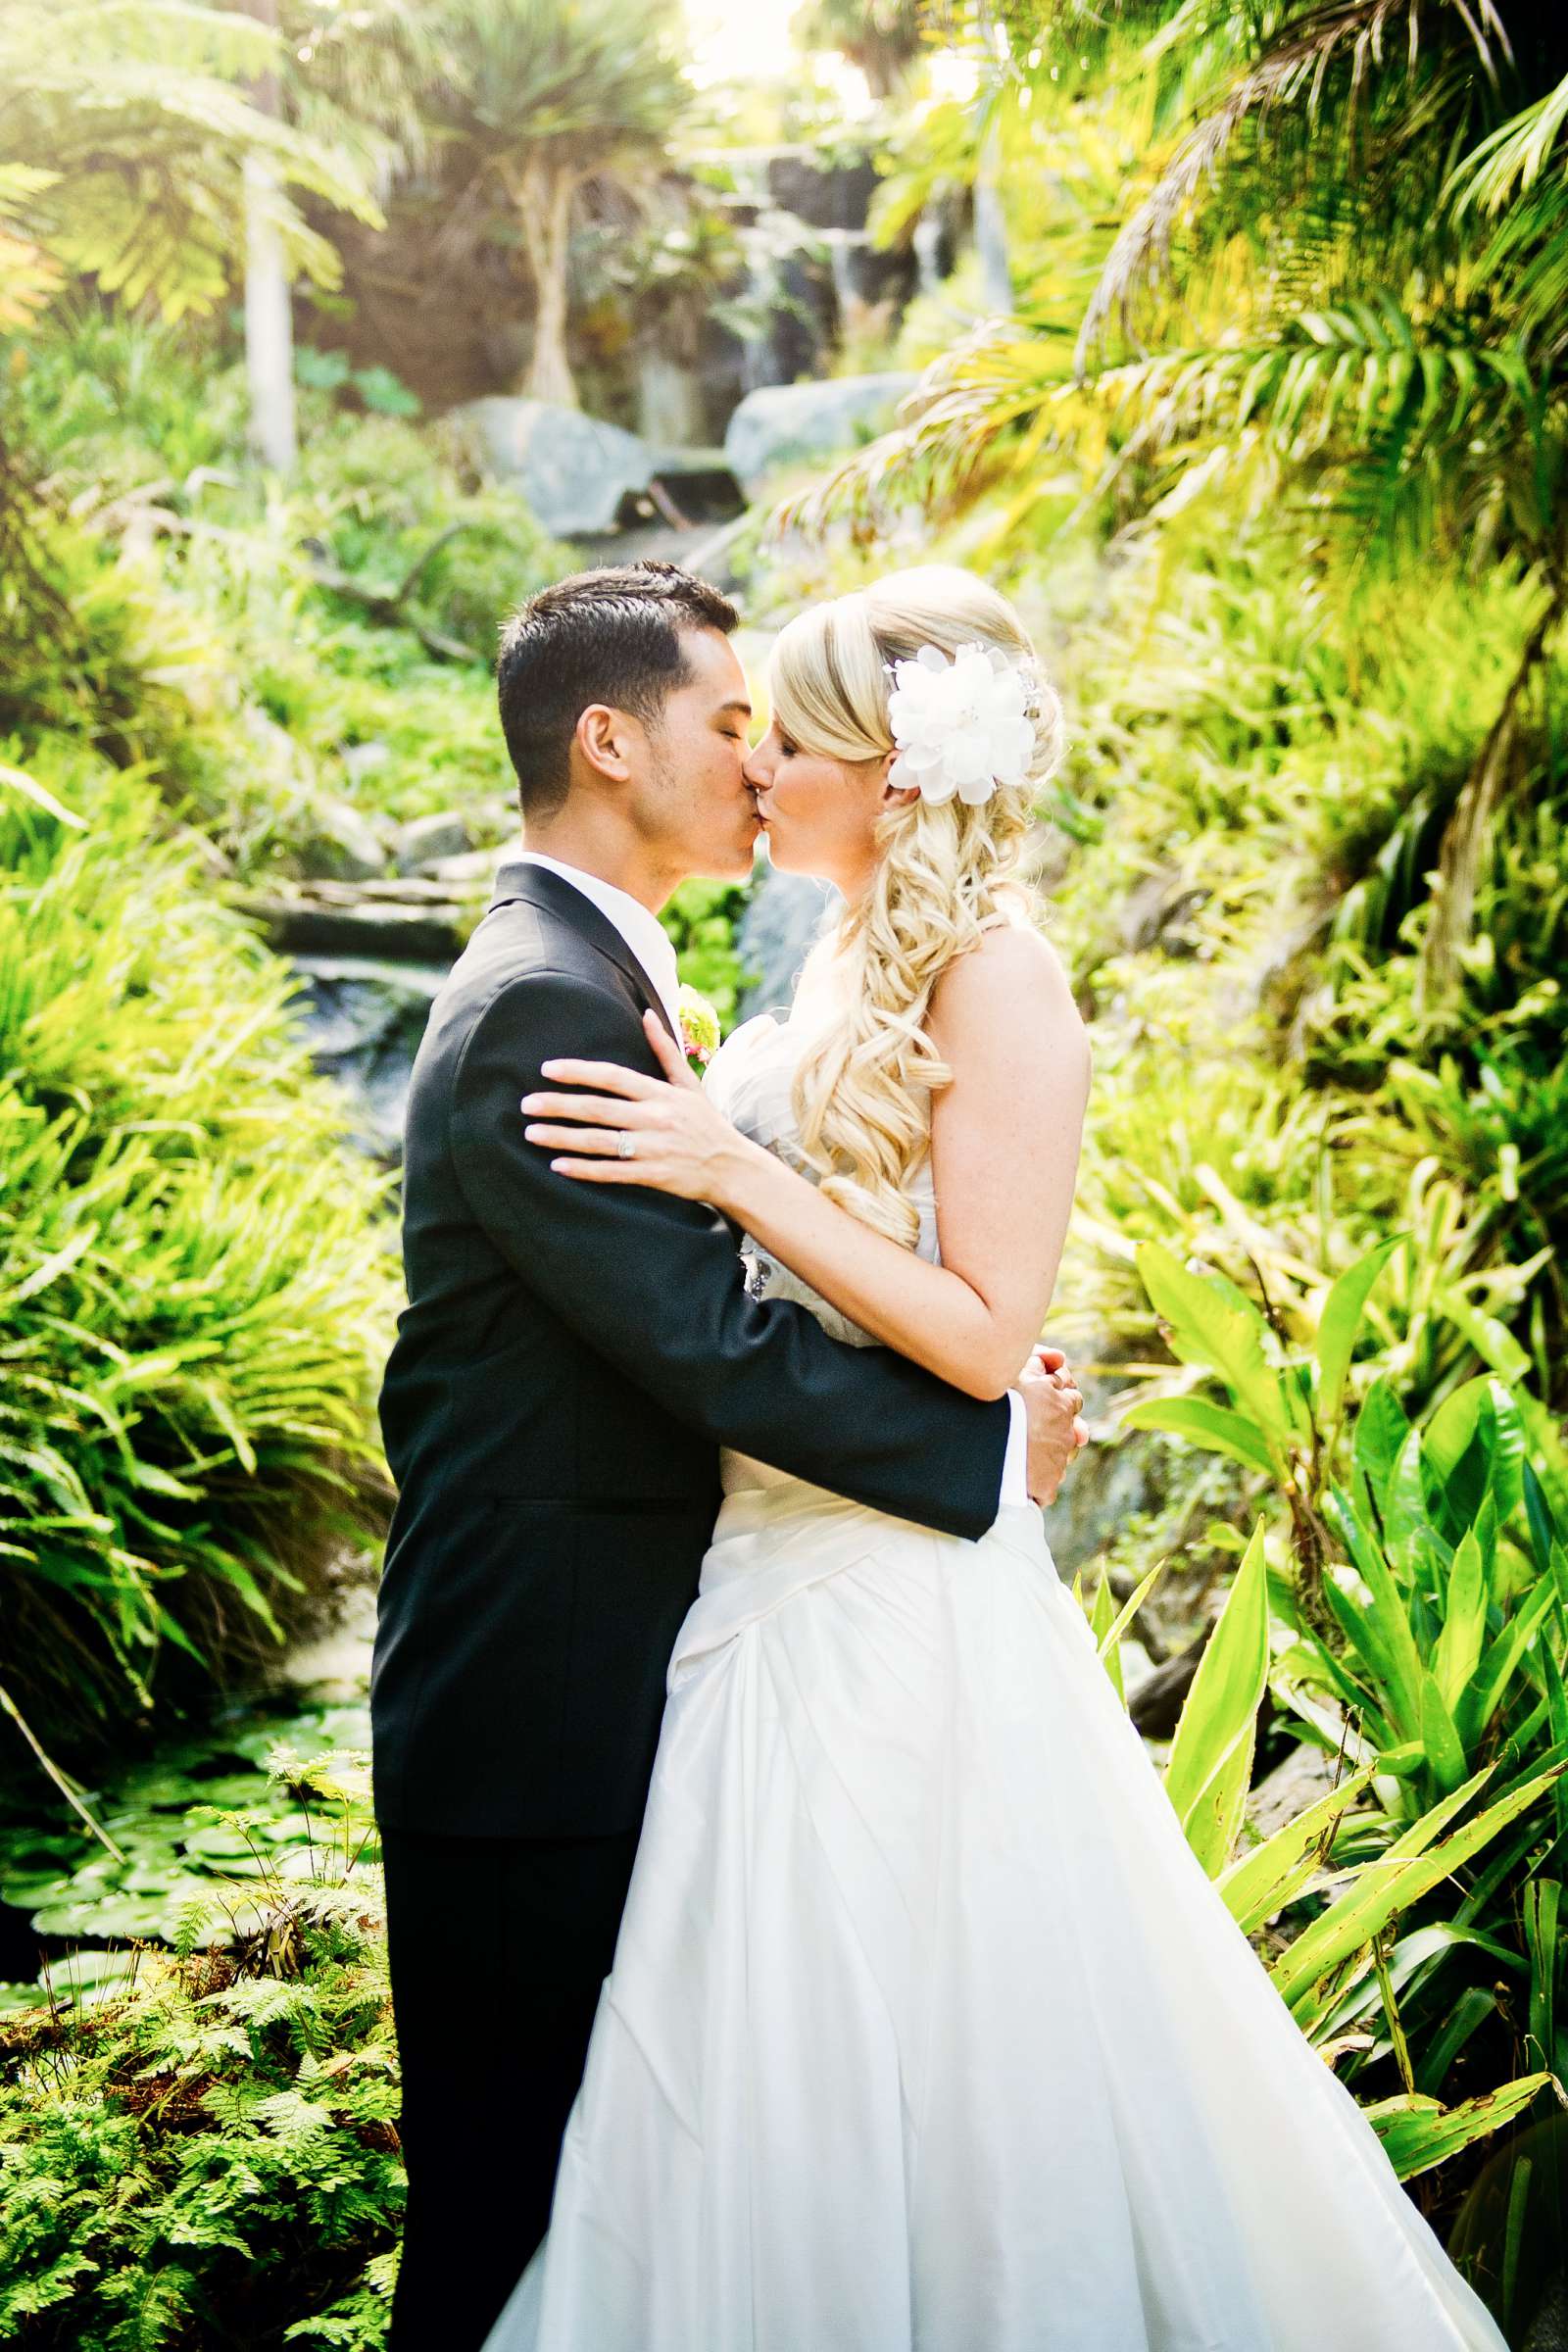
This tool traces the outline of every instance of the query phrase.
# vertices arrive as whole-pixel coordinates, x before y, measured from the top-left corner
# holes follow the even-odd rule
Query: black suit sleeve
[[[720,1443],[855,1499],[952,1534],[978,1539],[995,1518],[1011,1415],[1007,1401],[974,1401],[892,1351],[835,1342],[800,1304],[752,1298],[730,1230],[711,1208],[638,1186],[599,1186],[554,1173],[548,1150],[524,1142],[520,1096],[541,1087],[540,1061],[562,1055],[616,1061],[661,1075],[632,1006],[611,991],[569,974],[537,971],[511,980],[486,1006],[466,1041],[454,1083],[451,1132],[459,1181],[473,1217],[518,1274],[582,1339],[682,1422]]]

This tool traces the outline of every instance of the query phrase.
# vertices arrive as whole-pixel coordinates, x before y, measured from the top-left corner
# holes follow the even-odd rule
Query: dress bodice
[[[738,1027],[717,1051],[704,1081],[710,1098],[734,1126],[815,1183],[818,1173],[803,1155],[792,1100],[796,1070],[806,1049],[841,1011],[830,957],[821,950],[808,961],[790,1016],[783,1021],[762,1013]],[[805,1304],[831,1335],[853,1345],[875,1345],[873,1339],[747,1235],[742,1247],[748,1269],[748,1286],[758,1297],[789,1298]],[[939,1262],[936,1203],[928,1159],[912,1173],[907,1193],[920,1217],[917,1253],[933,1262]]]

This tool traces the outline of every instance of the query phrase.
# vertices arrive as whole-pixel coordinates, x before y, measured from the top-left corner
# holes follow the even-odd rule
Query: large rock
[[[462,887],[420,877],[394,882],[294,884],[247,895],[239,904],[264,929],[273,950],[301,960],[318,956],[369,958],[381,963],[449,965],[461,952],[486,902],[482,884]]]
[[[546,532],[568,539],[615,532],[628,518],[628,502],[679,498],[682,482],[689,479],[701,492],[704,511],[731,512],[738,495],[717,451],[670,450],[582,412],[530,400],[497,395],[473,402],[453,413],[452,420],[490,477],[516,490]]]
[[[313,813],[312,830],[299,846],[296,861],[300,875],[306,879],[362,882],[384,875],[388,862],[388,842],[374,821],[347,802],[331,800],[318,802]]]
[[[366,956],[301,956],[297,964],[306,985],[304,1009],[314,1061],[346,1089],[352,1107],[354,1141],[366,1152],[392,1163],[401,1157],[404,1113],[413,1065],[433,998],[445,979],[447,966],[392,962]]]
[[[725,437],[725,456],[748,495],[754,495],[769,473],[780,466],[827,458],[875,436],[892,424],[897,404],[917,384],[918,376],[906,371],[888,371],[811,383],[765,386],[748,394],[732,416]]]
[[[434,873],[444,861],[465,858],[475,850],[475,843],[467,821],[461,811],[443,809],[408,821],[396,828],[392,845],[396,871],[403,876]]]

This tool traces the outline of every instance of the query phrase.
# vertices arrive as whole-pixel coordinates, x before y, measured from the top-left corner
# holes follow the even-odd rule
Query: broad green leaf
[[[1433,1307],[1451,1321],[1481,1356],[1511,1390],[1532,1376],[1531,1358],[1502,1322],[1477,1308],[1458,1292],[1440,1282],[1433,1292]]]
[[[1459,1715],[1467,1736],[1473,1742],[1486,1728],[1502,1699],[1510,1680],[1556,1599],[1553,1587],[1543,1579],[1497,1637],[1484,1651],[1476,1671],[1459,1701]]]
[[[1366,2106],[1361,2110],[1376,2131],[1398,2178],[1404,2181],[1441,2163],[1522,2114],[1544,2088],[1558,2087],[1549,2072],[1521,2077],[1495,2090],[1447,2108],[1421,2094],[1402,2093]]]
[[[1137,1267],[1152,1304],[1169,1329],[1171,1349],[1182,1359],[1218,1374],[1252,1418],[1282,1461],[1296,1432],[1281,1379],[1267,1358],[1264,1343],[1267,1327],[1257,1308],[1220,1275],[1191,1273],[1157,1243],[1144,1243],[1135,1251]]]
[[[1365,1476],[1379,1513],[1383,1512],[1388,1485],[1411,1425],[1388,1379],[1381,1376],[1369,1387],[1356,1416],[1352,1444],[1353,1457]]]
[[[1521,1499],[1525,1441],[1522,1421],[1508,1392],[1497,1379],[1486,1374],[1464,1384],[1441,1404],[1423,1430],[1422,1443],[1426,1458],[1460,1525],[1473,1523],[1489,1485],[1495,1495],[1499,1523],[1508,1521]]]
[[[1427,1850],[1396,1847],[1360,1867],[1349,1888],[1295,1939],[1270,1972],[1278,1989],[1303,2024],[1310,2017],[1314,1993],[1348,1957],[1362,1949],[1383,1927],[1491,1841],[1561,1778],[1564,1765],[1536,1775]],[[1445,1802],[1463,1802],[1473,1783]]]
[[[1277,1463],[1264,1437],[1246,1416],[1203,1398],[1150,1398],[1134,1404],[1122,1416],[1123,1426],[1165,1431],[1267,1473],[1273,1473]]]
[[[1449,1793],[1462,1784],[1466,1776],[1467,1757],[1455,1724],[1433,1673],[1423,1672],[1420,1694],[1421,1716],[1421,1738],[1439,1787]]]
[[[1108,1573],[1102,1567],[1089,1621],[1101,1657],[1119,1699],[1125,1703],[1125,1693],[1118,1647],[1107,1641],[1114,1618],[1114,1603]]]
[[[1342,1538],[1355,1567],[1368,1587],[1379,1633],[1389,1652],[1388,1704],[1404,1738],[1420,1737],[1420,1684],[1422,1667],[1402,1594],[1386,1560],[1378,1537],[1364,1521],[1351,1498],[1336,1486],[1324,1499],[1324,1516]]]
[[[1257,1523],[1217,1622],[1200,1658],[1178,1722],[1163,1782],[1194,1850],[1211,1877],[1225,1866],[1239,1830],[1250,1774],[1256,1715],[1266,1682],[1269,1656],[1262,1522]]]
[[[1140,1582],[1116,1615],[1107,1633],[1100,1642],[1101,1654],[1104,1654],[1107,1648],[1119,1642],[1123,1634],[1146,1600],[1154,1584],[1163,1573],[1168,1562],[1162,1558]]]
[[[1317,1851],[1345,1811],[1368,1785],[1376,1767],[1364,1764],[1252,1849],[1237,1856],[1217,1877],[1216,1884],[1238,1925],[1250,1934],[1297,1894],[1317,1866]]]
[[[1331,1287],[1319,1323],[1316,1347],[1318,1369],[1318,1413],[1325,1424],[1332,1427],[1340,1417],[1345,1386],[1354,1343],[1368,1296],[1392,1253],[1401,1246],[1404,1236],[1397,1235],[1382,1243],[1343,1273]]]
[[[1331,1567],[1323,1576],[1320,1590],[1325,1602],[1348,1639],[1352,1663],[1385,1693],[1397,1698],[1400,1672],[1398,1653],[1382,1628],[1376,1602],[1366,1608],[1341,1582]],[[1403,1724],[1395,1707],[1394,1714],[1405,1732],[1415,1731],[1415,1723]]]
[[[1486,1630],[1488,1591],[1482,1551],[1474,1532],[1467,1532],[1456,1549],[1448,1574],[1445,1618],[1433,1657],[1433,1671],[1445,1706],[1452,1712],[1479,1660]]]

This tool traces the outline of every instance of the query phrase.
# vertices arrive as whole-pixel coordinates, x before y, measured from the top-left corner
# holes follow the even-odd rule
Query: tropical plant
[[[896,94],[920,51],[922,30],[920,0],[806,0],[792,19],[792,31],[802,47],[835,49],[863,74],[872,96],[885,102]]]
[[[1568,2042],[1557,2024],[1562,1952],[1543,1929],[1561,1899],[1550,1866],[1568,1847],[1568,1454],[1539,1403],[1492,1373],[1463,1382],[1413,1427],[1387,1377],[1376,1377],[1349,1414],[1351,1362],[1373,1289],[1405,1244],[1396,1236],[1348,1268],[1323,1298],[1311,1351],[1297,1351],[1236,1287],[1146,1244],[1138,1260],[1178,1358],[1223,1384],[1229,1401],[1174,1395],[1135,1404],[1125,1418],[1245,1464],[1290,1506],[1291,1559],[1264,1572],[1261,1529],[1255,1529],[1184,1705],[1166,1782],[1190,1838],[1245,1929],[1283,1934],[1271,1974],[1303,2030],[1329,2055],[1349,2051],[1357,2082],[1391,2059],[1399,2086],[1370,2108],[1401,2171],[1420,2170],[1527,2111],[1548,2085],[1568,2104]],[[1299,1723],[1306,1740],[1349,1763],[1337,1788],[1260,1844],[1238,1848],[1256,1714],[1265,1687]],[[1526,1361],[1501,1329],[1454,1301],[1469,1338],[1489,1341],[1515,1382]],[[1114,1618],[1103,1585],[1092,1616],[1106,1657],[1143,1601],[1152,1575]],[[1516,1999],[1533,2034],[1536,2067],[1514,2072]],[[1438,2102],[1450,2075],[1468,2096],[1446,2113]]]
[[[246,88],[279,63],[279,35],[253,16],[191,0],[62,0],[45,11],[25,0],[0,4],[0,151],[7,159],[0,194],[0,329],[33,317],[68,276],[91,274],[101,291],[133,305],[150,296],[171,317],[213,307],[226,293],[245,244],[247,163],[263,161],[270,176],[270,214],[290,266],[326,287],[338,282],[338,258],[323,234],[308,222],[290,191],[312,196],[376,225],[380,214],[354,156],[259,109]]]
[[[679,20],[670,0],[442,0],[437,17],[447,64],[443,84],[430,100],[431,119],[452,149],[461,208],[486,183],[497,184],[507,200],[534,283],[533,353],[525,388],[532,397],[564,406],[577,405],[566,342],[569,248],[577,198],[590,178],[633,179],[658,168],[688,97],[679,65]]]
[[[367,1758],[339,1752],[312,1759],[274,1754],[270,1787],[315,1833],[279,1844],[269,1816],[207,1804],[193,1810],[230,1849],[233,1883],[186,1903],[174,1953],[91,1954],[56,1963],[40,1998],[0,2020],[0,2334],[38,2352],[112,2352],[191,2344],[237,2352],[261,2339],[368,2352],[385,2341],[405,2187],[396,2125],[400,2091],[386,1972],[383,1895],[372,1860]]]
[[[1247,1546],[1185,1700],[1162,1775],[1189,1842],[1246,1934],[1269,1937],[1270,1975],[1302,2031],[1330,2061],[1351,2052],[1358,2076],[1392,2054],[1400,2087],[1366,2104],[1401,2179],[1428,2171],[1524,2115],[1549,2089],[1568,2107],[1568,2039],[1553,2025],[1562,1954],[1541,1936],[1535,1914],[1555,1918],[1558,1883],[1535,1875],[1568,1818],[1568,1707],[1547,1650],[1540,1654],[1556,1699],[1528,1720],[1500,1755],[1426,1803],[1405,1791],[1417,1783],[1418,1743],[1399,1741],[1361,1691],[1368,1739],[1354,1743],[1361,1760],[1266,1838],[1242,1841],[1258,1709],[1268,1689],[1301,1701],[1290,1676],[1299,1669],[1300,1646],[1271,1655],[1270,1599],[1282,1587],[1266,1568],[1261,1524]],[[1527,1979],[1539,2064],[1446,2105],[1439,2095],[1473,2034],[1497,2018],[1499,1992],[1471,1982],[1456,1993],[1452,1977],[1484,1975],[1499,1963]],[[1474,1713],[1489,1720],[1547,1605],[1568,1629],[1562,1594],[1546,1580],[1545,1602],[1518,1615],[1504,1640],[1479,1659]],[[1088,1614],[1108,1672],[1120,1691],[1119,1642],[1160,1573],[1160,1562],[1115,1615],[1103,1577]],[[1496,1897],[1524,1862],[1529,1921],[1522,1951],[1510,1904]],[[1462,1636],[1458,1617],[1443,1642],[1440,1672],[1450,1682]],[[1368,1642],[1371,1677],[1388,1668],[1386,1650]],[[1465,1888],[1454,1917],[1442,1890],[1457,1879]],[[1479,1801],[1499,1762],[1512,1769]],[[1456,2080],[1473,2084],[1477,2051]],[[1477,1461],[1498,1462],[1483,1440]],[[1348,1683],[1342,1674],[1330,1686],[1342,1696]],[[1381,2015],[1388,2038],[1370,2029]]]
[[[91,821],[14,766],[0,780],[0,1565],[7,1635],[1,1679],[40,1739],[80,1747],[178,1691],[250,1666],[319,1610],[329,1560],[346,1538],[379,1523],[381,1487],[368,1425],[368,1384],[383,1344],[390,1281],[375,1234],[380,1182],[341,1145],[344,1110],[311,1069],[289,1004],[290,981],[242,923],[198,887],[195,850],[157,838],[158,803],[138,774],[89,779]]]
[[[1364,558],[1403,548],[1510,555],[1534,591],[1500,696],[1445,813],[1422,971],[1434,996],[1454,992],[1473,920],[1478,866],[1494,810],[1529,790],[1535,738],[1529,710],[1568,612],[1568,553],[1561,491],[1568,455],[1568,350],[1559,296],[1568,276],[1568,207],[1562,195],[1568,102],[1562,42],[1531,9],[1386,0],[1197,14],[1173,0],[1131,0],[1106,16],[1066,0],[1028,0],[1010,12],[1009,67],[1069,150],[1106,83],[1142,111],[1152,135],[1097,284],[1072,322],[1023,304],[1017,320],[983,325],[929,369],[908,426],[857,458],[795,514],[818,517],[895,482],[921,499],[973,491],[1000,465],[1023,481],[1046,452],[1072,453],[1092,503],[1117,496],[1141,514],[1170,514],[1224,482],[1332,521]]]

